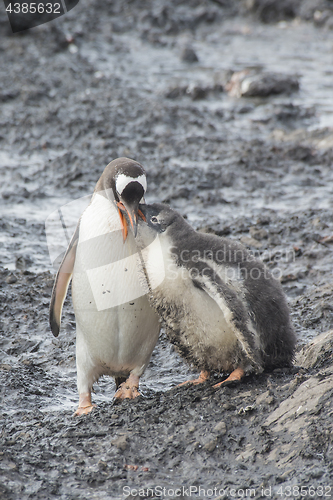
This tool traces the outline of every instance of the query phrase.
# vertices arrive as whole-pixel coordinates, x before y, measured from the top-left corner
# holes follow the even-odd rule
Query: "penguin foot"
[[[182,383],[177,386],[178,387],[189,384],[193,385],[197,385],[203,383],[209,379],[210,377],[210,372],[205,370],[202,370],[198,378],[193,380],[189,380]]]
[[[116,392],[114,397],[119,400],[130,399],[134,399],[139,396],[140,396],[140,394],[138,390],[139,386],[139,377],[132,374],[130,374],[130,375],[126,381],[121,384]]]
[[[79,406],[75,413],[74,412],[73,416],[78,416],[87,414],[91,412],[96,405],[91,403],[91,393],[83,393],[79,395]]]
[[[225,386],[230,385],[234,383],[240,383],[245,373],[243,369],[241,368],[236,368],[229,376],[228,378],[221,382],[214,385],[213,388],[218,388],[222,386],[223,385]]]

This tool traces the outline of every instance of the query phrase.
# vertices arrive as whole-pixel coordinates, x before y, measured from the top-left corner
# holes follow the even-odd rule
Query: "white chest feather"
[[[83,275],[81,279],[87,280],[94,300],[94,306],[99,311],[115,307],[136,299],[145,294],[138,278],[138,262],[137,249],[133,235],[129,232],[125,242],[123,239],[120,218],[116,207],[108,200],[97,193],[92,203],[83,214],[80,225],[80,232],[74,272],[76,280],[80,279],[79,275]]]
[[[151,287],[150,294],[152,302],[170,330],[170,335],[174,335],[173,341],[191,351],[192,358],[196,358],[201,361],[207,355],[210,359],[210,363],[218,369],[229,369],[230,355],[234,350],[238,341],[227,317],[229,310],[224,311],[219,304],[204,291],[194,286],[190,273],[186,268],[178,267],[170,251],[170,246],[166,237],[158,239],[164,262],[157,265],[153,254],[146,253],[145,260],[146,273],[151,283],[156,285]],[[163,274],[165,279],[160,280]]]
[[[122,234],[120,218],[115,204],[97,193],[82,216],[72,283],[72,297],[76,317],[78,342],[82,349],[87,351],[96,365],[104,366],[102,372],[113,374],[129,372],[135,368],[144,370],[158,337],[159,327],[157,315],[150,306],[138,276],[139,271],[137,250],[134,238],[130,230],[124,243]]]

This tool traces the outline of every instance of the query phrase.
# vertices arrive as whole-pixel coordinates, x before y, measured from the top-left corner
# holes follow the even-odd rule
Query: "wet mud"
[[[333,13],[332,2],[203,1],[177,2],[95,2],[82,0],[69,14],[53,22],[12,36],[3,7],[0,11],[0,261],[0,388],[1,400],[0,497],[8,500],[42,499],[185,498],[272,498],[333,496],[333,436],[332,429],[333,357],[333,169],[332,39]],[[162,334],[141,383],[142,397],[116,405],[114,381],[104,376],[96,386],[93,398],[98,407],[88,416],[72,418],[77,403],[75,359],[75,321],[69,293],[64,309],[62,331],[56,340],[48,327],[48,309],[55,271],[50,260],[45,231],[45,219],[62,205],[90,194],[105,165],[118,156],[129,156],[141,162],[148,172],[148,202],[163,201],[180,211],[196,229],[240,240],[281,279],[299,341],[294,367],[246,378],[242,384],[214,390],[212,385],[223,378],[216,376],[199,387],[174,386],[195,375],[176,354]],[[246,97],[244,82],[237,74],[255,75],[256,93]],[[281,81],[294,83],[281,89]]]

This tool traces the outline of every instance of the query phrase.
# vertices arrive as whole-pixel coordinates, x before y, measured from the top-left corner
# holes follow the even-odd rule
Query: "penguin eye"
[[[158,218],[156,216],[152,216],[154,217],[151,217],[151,222],[154,223],[158,223]]]

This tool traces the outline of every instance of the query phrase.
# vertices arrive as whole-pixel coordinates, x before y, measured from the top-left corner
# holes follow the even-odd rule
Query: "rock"
[[[0,92],[0,102],[3,103],[14,99],[20,95],[19,91],[8,90],[4,90]]]
[[[267,391],[266,391],[262,394],[256,398],[256,402],[255,403],[256,405],[265,404],[271,404],[274,402],[274,398],[271,394],[269,390]]]
[[[236,456],[235,460],[238,461],[245,461],[253,457],[256,452],[252,445],[250,443],[245,446],[245,450],[237,456]]]
[[[310,21],[314,21],[316,24],[316,18],[320,17],[320,13],[324,12],[329,5],[329,3],[322,0],[304,0],[300,2],[299,11],[299,16],[303,19]]]
[[[292,19],[298,14],[299,0],[249,0],[245,4],[246,8],[250,11],[256,14],[261,21],[265,23],[276,23],[288,19]]]
[[[264,423],[262,428],[267,430],[272,441],[276,440],[279,436],[284,436],[278,448],[274,446],[269,450],[266,460],[273,462],[279,468],[284,467],[301,454],[310,459],[314,454],[317,455],[328,449],[329,445],[329,438],[330,424],[327,423],[328,428],[326,432],[323,429],[321,432],[324,437],[322,442],[318,442],[316,430],[321,423],[329,421],[331,414],[330,408],[333,390],[333,375],[327,376],[323,375],[323,381],[317,376],[311,377],[305,381],[269,415]]]
[[[295,91],[299,90],[299,82],[297,76],[285,75],[279,73],[267,72],[260,72],[253,70],[246,69],[239,72],[235,72],[225,87],[225,88],[232,97],[266,97],[270,95],[282,94],[283,93],[289,94]]]
[[[186,95],[187,87],[188,86],[175,86],[171,88],[166,92],[165,97],[169,99],[176,99]]]
[[[225,435],[227,431],[226,425],[224,421],[221,421],[214,427],[213,432],[215,432],[221,435]]]
[[[181,54],[181,60],[184,62],[190,63],[194,63],[199,61],[198,57],[196,53],[191,46],[186,46],[183,50]]]
[[[245,246],[253,247],[257,248],[261,248],[262,247],[262,243],[251,237],[247,236],[243,236],[240,240]]]
[[[11,365],[5,363],[0,365],[0,370],[9,371],[12,369]]]
[[[329,330],[314,338],[311,342],[301,349],[301,351],[297,353],[295,362],[296,364],[305,368],[320,368],[329,363],[333,368],[333,330]]]
[[[204,450],[208,452],[213,452],[215,450],[217,443],[217,439],[215,438],[216,439],[207,442],[203,447]]]
[[[265,427],[274,424],[274,430],[277,432],[283,431],[287,426],[289,431],[297,433],[305,423],[310,412],[313,412],[320,400],[323,394],[333,390],[333,377],[329,377],[321,381],[319,381],[317,377],[311,377],[304,382],[303,382],[293,394],[281,403],[277,409],[269,415],[265,423]]]
[[[332,14],[332,12],[328,10],[320,11],[322,10],[316,10],[313,15],[313,20],[315,25],[318,26],[324,26]]]
[[[165,97],[169,99],[176,99],[185,96],[189,96],[193,101],[196,100],[204,99],[209,95],[207,94],[223,92],[223,86],[219,84],[214,85],[210,86],[206,86],[199,84],[189,84],[191,85],[180,86],[176,86],[171,88],[166,92]]]
[[[30,257],[29,255],[21,255],[16,257],[15,265],[16,269],[21,270],[25,270],[30,267],[33,263],[33,261]]]
[[[279,236],[277,235],[271,235],[269,238],[269,242],[268,240],[269,245],[271,245],[276,246],[281,244],[281,240]]]
[[[6,283],[11,284],[13,284],[17,282],[17,277],[15,275],[11,274],[9,275],[8,275],[6,279]]]
[[[122,435],[112,441],[111,440],[111,445],[116,447],[117,448],[122,451],[125,451],[128,446],[127,437],[127,435],[125,434],[123,435]]]
[[[11,462],[9,463],[8,463],[7,467],[11,470],[15,470],[17,469],[17,465],[15,463]]]
[[[268,238],[268,233],[265,229],[252,226],[249,230],[251,237],[257,240],[265,239]]]

